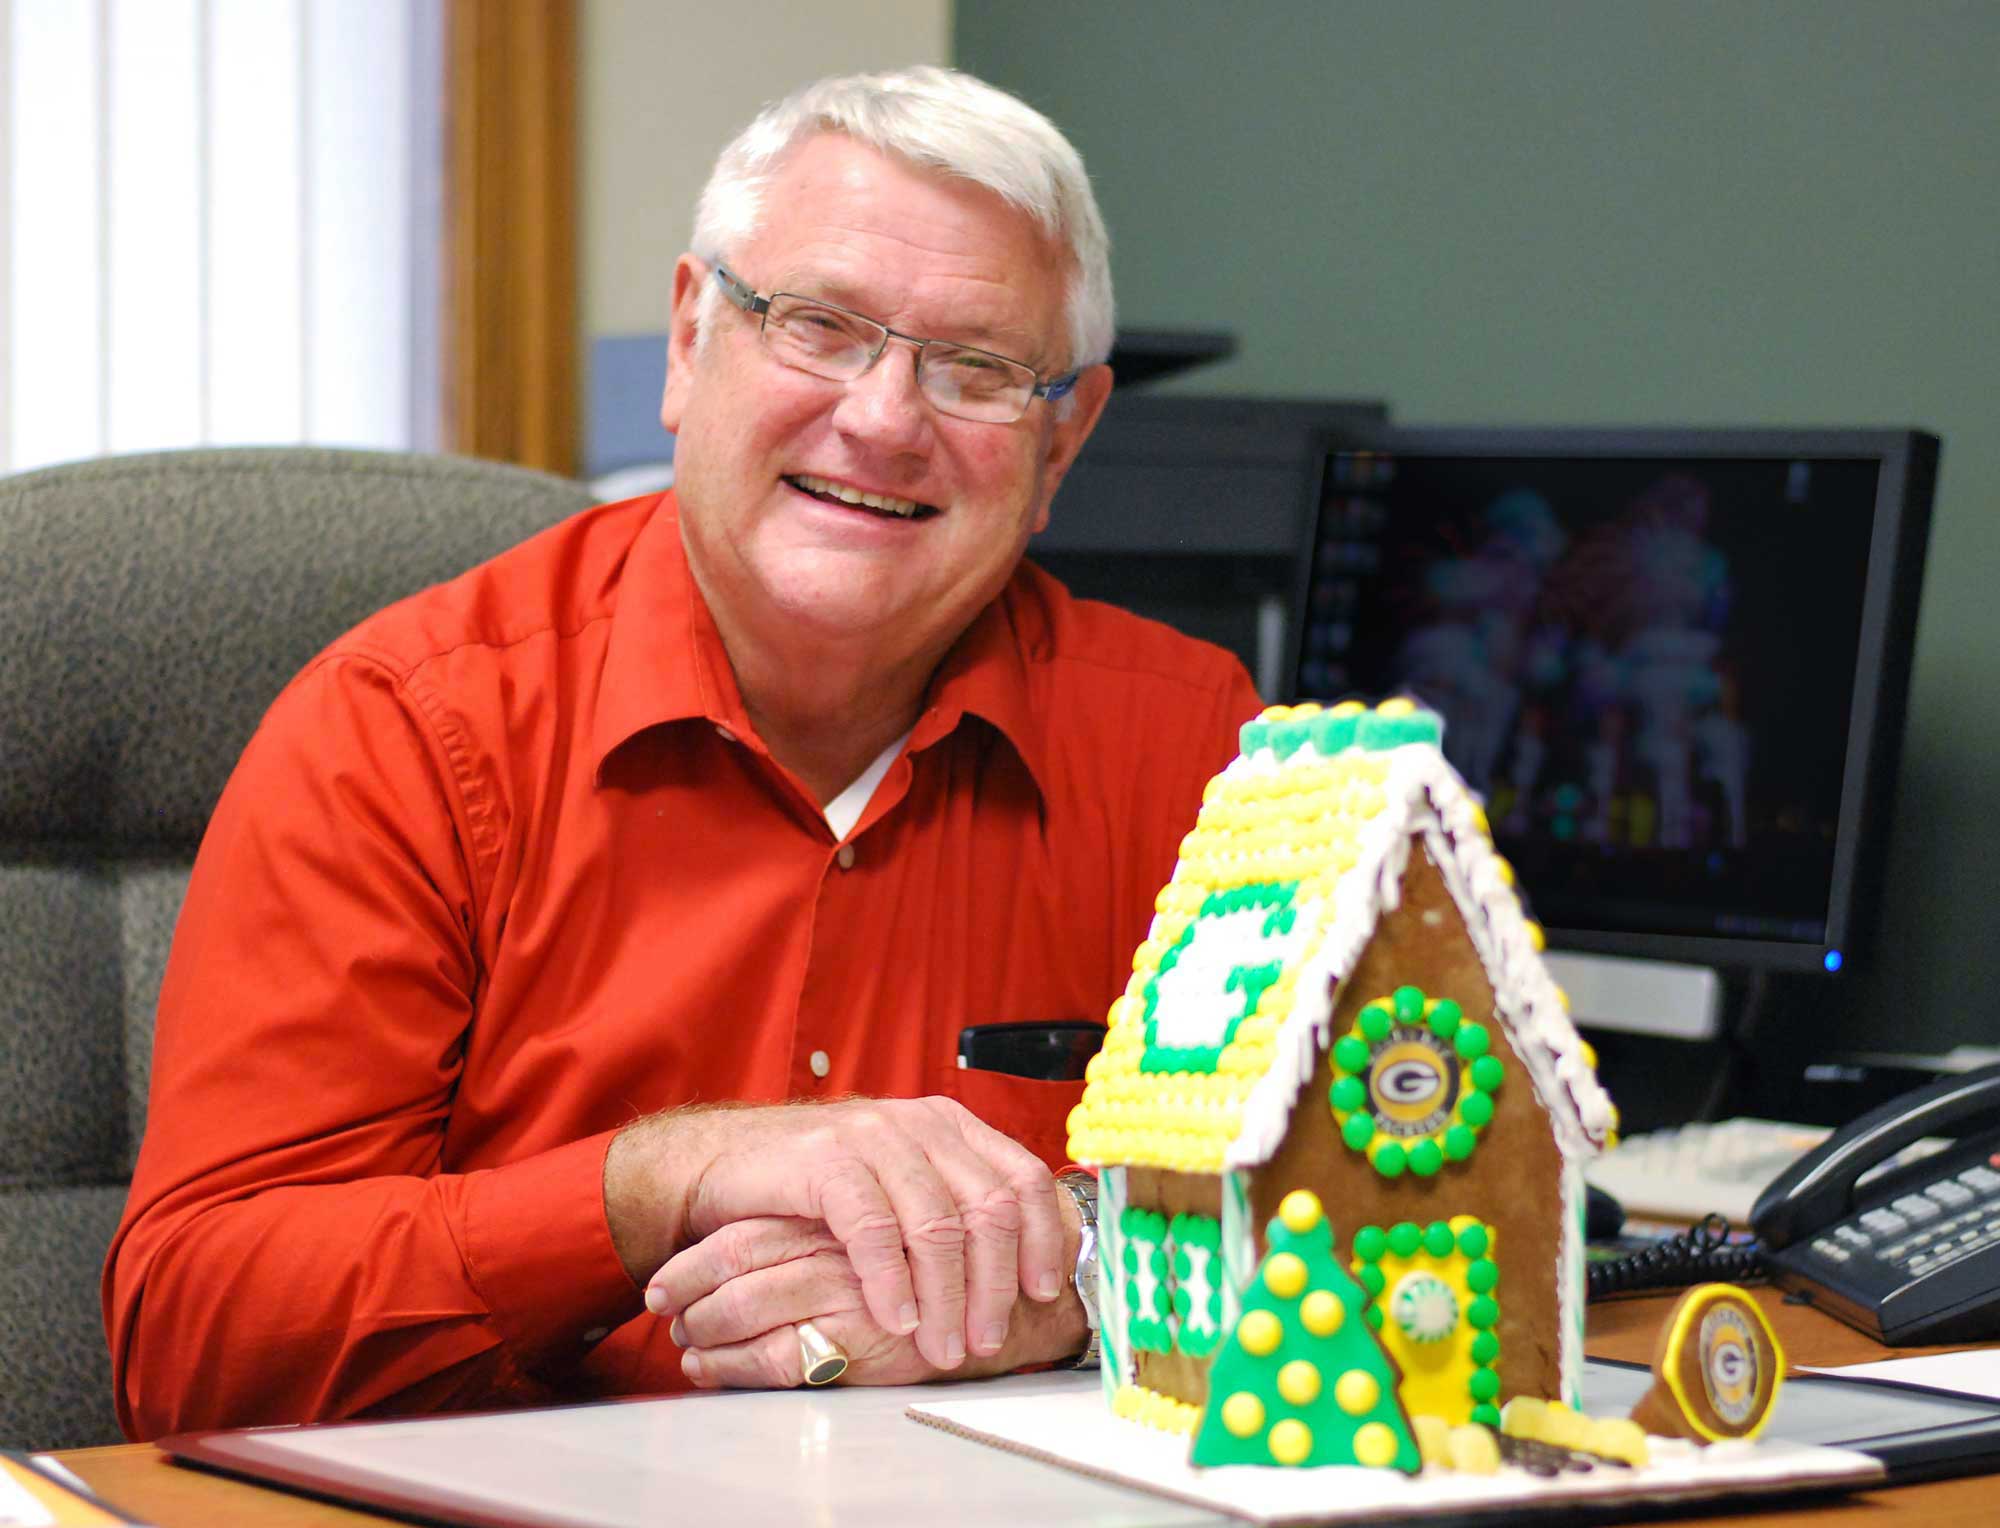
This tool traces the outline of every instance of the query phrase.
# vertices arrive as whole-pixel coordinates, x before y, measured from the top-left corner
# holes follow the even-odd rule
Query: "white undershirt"
[[[823,813],[838,840],[844,840],[864,811],[879,784],[907,741],[909,733],[905,732],[891,743],[858,777],[823,808]]]

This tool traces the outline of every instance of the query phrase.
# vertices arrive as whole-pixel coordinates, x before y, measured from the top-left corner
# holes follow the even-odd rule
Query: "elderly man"
[[[1072,1283],[1083,1204],[1052,1177],[1078,1086],[960,1065],[966,1030],[1102,1017],[1201,794],[1257,700],[1240,664],[1163,628],[1070,597],[1022,556],[1106,400],[1111,313],[1106,241],[1079,159],[1049,123],[1011,97],[948,70],[823,82],[765,112],[720,158],[676,268],[664,424],[678,435],[676,491],[589,511],[453,582],[386,610],[320,655],[272,707],[217,809],[190,886],[160,1004],[149,1128],[104,1287],[121,1418],[134,1437],[180,1428],[537,1402],[711,1384],[799,1384],[822,1341],[846,1349],[852,1381],[989,1372],[1078,1354],[1087,1320]]]

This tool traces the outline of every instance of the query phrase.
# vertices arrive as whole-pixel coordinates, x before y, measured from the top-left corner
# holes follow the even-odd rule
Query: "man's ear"
[[[677,434],[693,383],[694,351],[697,335],[696,312],[703,282],[709,278],[709,266],[691,253],[684,253],[676,262],[673,276],[666,376],[660,414],[661,423],[668,432]]]
[[[1067,409],[1053,421],[1043,456],[1040,490],[1041,501],[1033,528],[1038,533],[1048,525],[1050,502],[1095,426],[1112,391],[1113,375],[1109,365],[1099,364],[1084,369],[1068,398],[1055,407]]]

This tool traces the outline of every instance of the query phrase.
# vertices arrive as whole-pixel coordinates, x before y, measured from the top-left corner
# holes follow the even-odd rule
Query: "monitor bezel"
[[[1879,463],[1828,903],[1825,940],[1819,943],[1706,934],[1608,932],[1548,925],[1550,948],[1770,972],[1826,972],[1828,951],[1840,953],[1839,974],[1849,974],[1867,952],[1879,911],[1883,865],[1902,747],[1912,660],[1940,449],[1938,437],[1914,428],[1617,427],[1480,427],[1387,425],[1328,431],[1315,445],[1302,512],[1281,699],[1341,699],[1297,694],[1309,587],[1329,466],[1336,453],[1377,452],[1392,456],[1526,457],[1862,459]]]

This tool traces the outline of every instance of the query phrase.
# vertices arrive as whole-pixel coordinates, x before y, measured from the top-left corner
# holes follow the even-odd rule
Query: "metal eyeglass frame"
[[[926,348],[937,343],[985,357],[1025,371],[1034,381],[1019,413],[1007,420],[967,419],[975,423],[1012,423],[1023,417],[1035,397],[1055,402],[1072,392],[1084,368],[1044,381],[1024,362],[960,342],[922,338],[897,331],[875,319],[835,303],[797,293],[779,292],[761,295],[718,261],[712,265],[714,277],[728,299],[745,313],[759,317],[761,334],[774,301],[783,296],[837,312],[879,331],[882,337],[870,353],[867,364],[851,378],[826,380],[857,380],[878,362],[891,338],[902,340],[918,351],[918,380],[921,388],[923,355]],[[925,390],[924,395],[935,407],[957,419],[967,417],[953,413]]]

